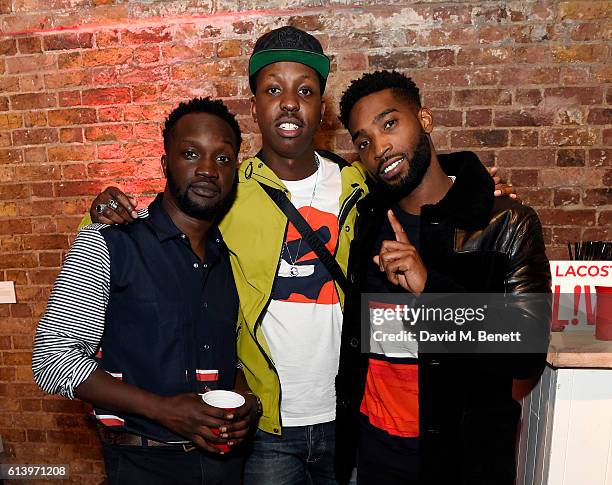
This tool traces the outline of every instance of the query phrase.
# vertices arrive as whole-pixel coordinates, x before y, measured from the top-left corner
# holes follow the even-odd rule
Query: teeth
[[[297,125],[293,123],[285,123],[287,122],[279,124],[279,127],[284,130],[289,130],[291,131],[296,130],[299,128],[298,125]]]
[[[386,167],[383,171],[384,175],[388,173],[400,164],[400,162],[404,159],[400,159]]]

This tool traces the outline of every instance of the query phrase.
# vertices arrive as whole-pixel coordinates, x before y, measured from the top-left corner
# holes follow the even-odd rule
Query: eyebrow
[[[383,118],[389,114],[394,112],[398,112],[398,110],[394,108],[388,108],[374,117],[373,122],[375,124],[377,123]],[[358,137],[361,134],[362,130],[358,130],[353,134],[351,135],[351,139],[353,143]]]
[[[190,138],[184,138],[179,141],[182,143],[186,143],[194,145],[201,145],[201,144],[198,140]],[[229,138],[221,138],[220,141],[225,144],[229,145],[233,147],[237,144],[237,141]]]

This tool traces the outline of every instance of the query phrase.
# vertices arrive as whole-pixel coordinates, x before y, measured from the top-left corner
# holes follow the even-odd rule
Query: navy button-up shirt
[[[56,282],[47,309],[37,331],[33,363],[36,380],[45,391],[73,397],[74,391],[99,365],[114,376],[136,386],[161,395],[173,395],[186,392],[203,392],[205,388],[233,389],[236,365],[236,326],[238,310],[238,297],[231,270],[228,251],[216,226],[210,228],[207,238],[205,260],[201,260],[192,250],[187,236],[178,229],[162,206],[161,193],[133,224],[118,226],[92,224],[81,231],[72,246]],[[101,422],[157,439],[171,441],[179,438],[164,428],[140,416],[124,416],[96,409]],[[92,358],[101,346],[101,353],[97,362]]]

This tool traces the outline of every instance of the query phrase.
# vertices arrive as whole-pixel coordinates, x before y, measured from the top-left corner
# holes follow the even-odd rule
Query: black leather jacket
[[[518,294],[533,293],[550,294],[550,272],[539,219],[533,209],[507,197],[493,198],[494,182],[476,156],[468,151],[439,156],[441,166],[447,174],[457,176],[453,186],[439,203],[422,207],[420,222],[420,254],[429,272],[424,292],[450,293],[461,292],[485,293],[498,292]],[[471,358],[422,354],[419,358],[419,439],[421,483],[442,484],[512,484],[515,476],[515,441],[521,406],[512,398],[512,379],[536,376],[544,369],[546,354],[490,356],[482,355]],[[364,390],[368,356],[361,353],[360,293],[366,291],[366,264],[390,203],[374,190],[358,205],[360,216],[350,256],[348,273],[355,290],[346,299],[337,387],[338,403],[337,426],[337,477],[344,484],[354,463],[357,440],[359,407]],[[548,331],[550,319],[550,304],[533,306],[527,298],[516,314],[525,325],[541,326],[544,332]]]

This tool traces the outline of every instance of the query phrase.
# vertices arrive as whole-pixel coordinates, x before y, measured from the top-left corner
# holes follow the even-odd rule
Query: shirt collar
[[[163,198],[163,193],[159,193],[148,208],[149,217],[144,219],[161,243],[171,239],[179,238],[184,235],[181,230],[177,227],[163,206],[162,202]],[[209,230],[207,237],[208,246],[218,247],[220,251],[225,246],[219,229],[217,224],[213,224]]]

